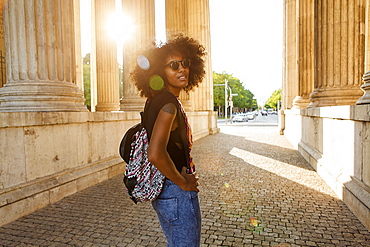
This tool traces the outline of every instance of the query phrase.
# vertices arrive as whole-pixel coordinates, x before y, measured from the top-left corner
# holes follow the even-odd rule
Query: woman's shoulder
[[[162,91],[152,98],[147,100],[144,110],[144,117],[145,123],[149,125],[147,126],[151,126],[153,125],[158,114],[162,108],[164,106],[169,103],[174,103],[178,110],[178,101],[176,97],[171,93],[167,90],[162,90]],[[151,133],[151,128],[149,128],[150,130],[149,132]]]
[[[177,98],[172,93],[167,90],[163,90],[158,94],[151,100],[150,101],[152,105],[155,105],[161,108],[163,106],[169,103],[172,103],[177,104],[178,102]]]

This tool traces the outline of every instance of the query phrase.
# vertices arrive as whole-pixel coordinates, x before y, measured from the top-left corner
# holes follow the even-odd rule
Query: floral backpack
[[[143,120],[142,122],[131,127],[125,134],[120,145],[120,154],[126,164],[125,174],[123,180],[130,198],[136,203],[139,202],[151,201],[157,198],[161,191],[164,183],[165,177],[156,167],[149,162],[147,152],[149,144],[149,140],[147,131],[143,124]]]

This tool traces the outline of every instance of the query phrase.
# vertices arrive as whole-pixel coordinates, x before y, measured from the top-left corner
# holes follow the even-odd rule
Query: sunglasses
[[[171,69],[175,71],[179,69],[179,63],[181,63],[182,67],[185,68],[189,68],[191,64],[191,61],[188,59],[184,59],[180,61],[172,61],[168,64],[165,66],[170,66]]]

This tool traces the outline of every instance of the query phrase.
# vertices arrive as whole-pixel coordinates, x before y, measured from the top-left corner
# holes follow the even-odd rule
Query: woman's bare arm
[[[197,177],[193,174],[186,174],[186,168],[184,168],[180,175],[174,164],[167,151],[167,146],[170,136],[171,130],[175,129],[178,125],[176,121],[177,107],[172,103],[167,103],[159,112],[156,121],[153,128],[152,134],[150,140],[148,151],[148,155],[149,161],[159,169],[161,173],[184,190],[189,191],[199,191],[197,187]]]

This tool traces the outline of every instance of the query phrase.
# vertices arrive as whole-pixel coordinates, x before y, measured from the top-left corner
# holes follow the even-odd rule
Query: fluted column
[[[96,72],[97,94],[97,100],[96,111],[115,111],[119,110],[119,80],[117,56],[117,46],[116,41],[113,37],[109,37],[107,27],[109,17],[116,13],[114,0],[107,0],[103,1],[99,0],[95,0],[95,18],[96,62]]]
[[[309,97],[312,92],[314,88],[314,37],[315,39],[314,30],[314,0],[297,0],[297,13],[298,15],[297,20],[298,22],[296,26],[297,41],[298,63],[298,94],[293,101],[293,108],[300,109],[305,108],[310,104]]]
[[[83,90],[84,89],[83,76],[83,63],[81,47],[81,36],[80,9],[80,0],[73,0],[74,20],[74,37],[75,51],[76,71],[76,83],[77,87]]]
[[[190,93],[190,98],[193,103],[193,107],[195,111],[213,111],[213,81],[211,61],[211,48],[210,25],[210,15],[209,0],[187,0],[188,8],[188,35],[199,41],[205,48],[207,53],[205,57],[205,68],[206,74],[203,82],[198,85],[200,86]]]
[[[1,87],[6,84],[6,79],[5,60],[5,56],[4,37],[4,31],[3,12],[3,4],[4,4],[1,0],[0,3],[0,87]]]
[[[363,28],[365,24],[365,0],[352,1],[332,0],[322,0],[317,2],[317,49],[316,54],[317,58],[315,88],[310,99],[310,106],[315,107],[341,105],[353,105],[363,93],[360,88],[364,71],[364,40]]]
[[[283,109],[288,109],[292,108],[293,99],[299,95],[298,88],[299,83],[298,70],[297,59],[298,61],[297,50],[297,38],[296,5],[297,0],[285,0],[284,3],[284,58],[285,56],[283,67]]]
[[[364,95],[355,103],[358,104],[370,104],[370,0],[366,0],[365,21],[365,65],[364,65],[366,73],[363,76],[363,80],[364,84],[360,87],[364,91]]]
[[[186,2],[188,1],[178,0],[166,0],[165,4],[166,12],[166,33],[167,37],[171,37],[171,35],[175,35],[181,33],[185,35],[188,35],[188,8]]]
[[[188,28],[188,8],[187,1],[179,0],[166,0],[165,4],[166,20],[166,35],[168,40],[174,35],[179,34],[183,34],[187,36],[189,35]],[[193,105],[191,101],[190,102],[190,97],[189,93],[181,92],[180,97],[182,104],[187,112],[193,111]]]
[[[122,2],[123,10],[132,20],[135,26],[135,30],[131,38],[124,44],[123,80],[123,97],[121,100],[121,105],[120,109],[126,111],[139,111],[143,110],[145,99],[141,97],[135,85],[130,78],[130,73],[137,62],[138,52],[152,43],[155,39],[155,15],[154,0],[123,0]]]
[[[5,50],[6,48],[6,64],[7,82],[4,87],[0,89],[0,111],[86,111],[84,104],[83,92],[76,85],[76,72],[73,0],[59,1],[49,1],[45,0],[35,1],[24,1],[10,0],[3,3]]]

